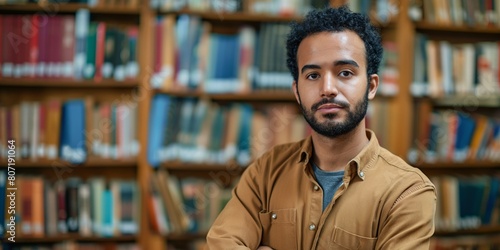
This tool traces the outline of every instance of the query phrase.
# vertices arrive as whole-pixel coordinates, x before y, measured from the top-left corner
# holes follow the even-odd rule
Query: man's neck
[[[347,163],[351,160],[368,144],[369,140],[366,135],[364,120],[357,127],[348,133],[334,138],[330,138],[319,134],[315,132],[312,135],[312,139],[314,151],[313,158],[314,163],[324,171],[338,171],[343,170]]]

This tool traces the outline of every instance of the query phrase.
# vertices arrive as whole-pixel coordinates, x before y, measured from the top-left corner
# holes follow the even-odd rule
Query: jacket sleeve
[[[227,249],[257,249],[261,241],[262,229],[258,214],[261,210],[261,200],[259,188],[262,184],[259,180],[263,179],[259,174],[257,162],[247,168],[232,193],[232,197],[217,218],[210,229],[207,236],[207,243],[208,249],[218,250]]]
[[[391,208],[380,232],[375,249],[398,249],[429,250],[430,239],[434,233],[434,219],[436,207],[436,195],[434,186],[428,182],[420,183],[408,187],[398,198],[394,203]]]

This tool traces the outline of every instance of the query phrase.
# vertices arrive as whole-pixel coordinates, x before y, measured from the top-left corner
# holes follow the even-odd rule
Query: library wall
[[[230,197],[230,193],[246,166],[274,145],[300,140],[311,133],[291,90],[292,79],[286,67],[285,38],[291,21],[299,21],[309,9],[346,4],[354,11],[367,14],[381,32],[384,50],[380,72],[381,83],[376,98],[369,105],[366,122],[381,144],[430,176],[437,189],[436,231],[430,249],[497,249],[500,245],[500,124],[499,120],[500,94],[499,46],[500,30],[500,0],[473,1],[383,0],[280,1],[276,0],[228,1],[111,0],[63,1],[0,0],[0,205],[0,229],[4,249],[35,249],[38,245],[50,249],[202,249],[207,230]],[[10,213],[9,188],[16,188],[15,213]]]

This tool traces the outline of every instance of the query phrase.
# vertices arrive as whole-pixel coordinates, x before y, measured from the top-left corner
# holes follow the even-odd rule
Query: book
[[[77,164],[86,161],[87,153],[84,134],[85,128],[85,105],[83,100],[76,99],[64,102],[62,106],[60,141],[60,158],[69,162]]]

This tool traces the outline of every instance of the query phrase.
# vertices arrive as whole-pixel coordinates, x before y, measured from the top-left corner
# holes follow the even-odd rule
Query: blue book
[[[206,92],[218,93],[229,92],[234,92],[238,90],[239,75],[239,37],[235,35],[212,34],[210,39],[211,43],[210,48],[210,57],[208,65],[207,75],[205,85]]]
[[[85,105],[83,100],[71,100],[64,103],[62,108],[60,142],[60,158],[72,163],[77,164],[83,163],[86,159],[87,155],[85,141]]]
[[[114,225],[113,220],[114,214],[113,216],[114,210],[114,203],[113,196],[112,192],[110,188],[106,188],[103,193],[102,200],[102,206],[103,204],[102,211],[103,211],[102,222],[103,229],[101,232],[103,237],[112,237],[114,233]]]
[[[484,210],[481,217],[483,225],[487,225],[492,224],[491,218],[492,218],[493,211],[498,198],[498,194],[500,185],[500,181],[497,177],[493,177],[490,181],[490,186]]]
[[[160,152],[162,147],[162,143],[164,128],[167,124],[167,111],[169,107],[171,101],[169,95],[163,95],[159,94],[154,96],[152,102],[150,115],[149,126],[148,142],[149,142],[147,153],[147,158],[149,163],[155,168],[159,166],[161,162]]]
[[[191,88],[195,88],[200,84],[201,79],[197,72],[198,72],[198,64],[199,62],[198,53],[197,53],[203,29],[203,25],[200,18],[196,16],[190,16],[189,22],[188,41],[188,46],[186,46],[188,50],[188,54],[184,56],[189,56],[189,81],[188,86]]]
[[[189,82],[189,71],[191,56],[191,49],[192,49],[189,45],[189,31],[190,15],[180,15],[177,21],[176,26],[176,40],[177,44],[182,45],[179,49],[179,62],[176,82],[183,86],[187,86]]]
[[[238,146],[237,163],[242,166],[248,165],[251,160],[251,144],[250,139],[252,131],[253,110],[251,106],[247,104],[243,104],[245,105],[241,105],[240,128],[238,138]]]
[[[456,131],[457,135],[455,144],[454,161],[462,161],[466,160],[473,134],[475,130],[475,120],[468,115],[463,113],[458,113],[457,118],[458,116],[458,126]]]
[[[432,162],[436,160],[437,159],[438,149],[438,141],[440,129],[439,126],[440,119],[440,115],[436,112],[432,112],[430,120],[429,137],[429,141],[427,146],[426,157],[426,161]]]

